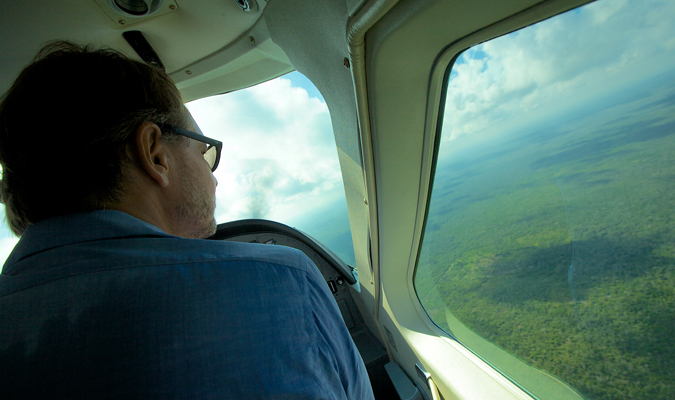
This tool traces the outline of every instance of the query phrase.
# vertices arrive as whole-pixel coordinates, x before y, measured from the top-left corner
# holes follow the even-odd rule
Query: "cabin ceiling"
[[[169,74],[188,66],[226,47],[237,40],[258,21],[267,2],[263,0],[257,0],[258,10],[245,12],[232,0],[163,0],[164,13],[134,23],[134,18],[115,13],[106,0],[66,0],[38,2],[30,1],[2,1],[0,16],[0,36],[2,40],[0,55],[0,93],[4,93],[24,66],[28,64],[40,48],[48,41],[62,39],[84,44],[89,43],[97,47],[106,46],[114,48],[135,59],[141,59],[121,35],[129,30],[140,30],[159,56]],[[111,14],[126,22],[122,25],[107,14]],[[273,76],[259,76],[258,82]],[[170,10],[169,5],[176,5],[175,9]],[[225,92],[229,88],[220,88]]]
[[[123,31],[140,30],[158,55],[186,101],[240,89],[277,77],[300,67],[293,64],[285,53],[304,49],[285,42],[282,50],[275,41],[289,39],[293,42],[308,42],[315,47],[320,47],[331,41],[345,42],[347,23],[367,0],[338,0],[320,1],[316,4],[283,0],[273,0],[273,8],[285,11],[276,13],[264,12],[269,0],[249,0],[257,6],[247,13],[239,7],[236,0],[163,0],[158,14],[140,21],[115,13],[108,3],[115,1],[140,1],[136,0],[65,0],[42,2],[0,0],[0,94],[5,93],[21,70],[25,67],[44,44],[53,40],[69,40],[77,43],[111,47],[135,59],[141,59],[122,36]],[[340,19],[338,36],[326,41],[327,30],[319,30],[315,36],[304,38],[298,37],[298,32],[312,30],[293,26],[304,27],[318,23],[322,24],[331,18]],[[498,0],[485,0],[492,5],[483,8],[497,15],[493,21],[508,16],[520,5],[532,4],[538,1],[516,0],[505,2]],[[416,1],[420,8],[436,3],[443,3],[448,8],[462,8],[464,3],[451,0]],[[325,67],[323,64],[335,62],[322,56],[303,61],[303,57],[295,57],[296,63]],[[480,12],[474,15],[462,13],[462,25],[473,21],[477,27],[485,20]],[[437,35],[449,27],[441,25],[424,27],[428,35]],[[399,41],[404,44],[411,41],[423,43],[414,35]],[[337,62],[349,54],[346,45]],[[274,26],[276,37],[271,37],[268,26]],[[414,67],[412,59],[406,59],[405,65]],[[392,58],[396,64],[400,64],[401,56]],[[422,46],[428,50],[437,51],[433,46]],[[451,39],[448,34],[440,36],[446,40]],[[308,19],[306,9],[312,9]],[[395,21],[390,27],[399,26]],[[316,42],[321,37],[325,42]]]

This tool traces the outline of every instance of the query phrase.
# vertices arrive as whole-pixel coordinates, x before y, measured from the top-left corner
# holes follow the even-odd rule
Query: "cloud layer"
[[[341,177],[328,109],[322,100],[308,95],[305,89],[292,86],[291,81],[282,77],[241,91],[194,101],[187,105],[204,134],[223,141],[224,145],[220,165],[215,174],[218,181],[216,220],[222,222],[246,218],[264,218],[289,223],[300,214],[325,205],[343,192]]]
[[[659,1],[602,0],[474,47],[461,55],[453,67],[449,81],[442,136],[444,142],[468,135],[490,134],[509,127],[502,125],[517,115],[520,123],[527,118],[530,111],[547,112],[547,108],[563,108],[569,104],[561,103],[560,92],[575,93],[575,101],[587,100],[619,85],[623,77],[638,71],[652,75],[673,65],[675,42],[675,24],[662,16],[675,14],[675,1]]]

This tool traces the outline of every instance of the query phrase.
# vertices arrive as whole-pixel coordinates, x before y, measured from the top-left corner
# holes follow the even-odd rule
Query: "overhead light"
[[[108,0],[109,5],[117,12],[125,16],[138,17],[149,16],[158,11],[162,4],[163,0]]]

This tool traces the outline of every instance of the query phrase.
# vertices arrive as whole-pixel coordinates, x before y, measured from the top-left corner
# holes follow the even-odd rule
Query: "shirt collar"
[[[28,227],[17,244],[5,263],[7,270],[12,265],[33,254],[54,248],[80,242],[109,239],[114,238],[139,236],[172,237],[157,227],[123,212],[114,210],[99,210],[91,212],[71,214],[52,218],[41,221]]]

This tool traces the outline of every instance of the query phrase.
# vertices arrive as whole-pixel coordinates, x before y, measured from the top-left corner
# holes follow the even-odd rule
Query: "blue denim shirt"
[[[290,399],[373,399],[372,391],[362,359],[352,341],[337,306],[316,266],[300,251],[280,246],[184,239],[171,236],[148,224],[119,211],[100,211],[47,219],[28,228],[8,259],[0,276],[0,399],[13,398],[144,398],[224,399],[233,398]]]

